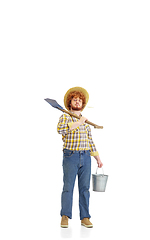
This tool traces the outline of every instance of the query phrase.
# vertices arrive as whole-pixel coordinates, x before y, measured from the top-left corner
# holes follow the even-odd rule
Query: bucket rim
[[[108,178],[108,175],[102,174],[92,174],[92,176],[107,176]]]

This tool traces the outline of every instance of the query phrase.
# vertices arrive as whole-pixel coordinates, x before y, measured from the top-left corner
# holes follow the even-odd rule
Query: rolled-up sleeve
[[[89,124],[87,127],[88,137],[90,149],[90,152],[91,156],[98,156],[99,154],[93,141],[91,131]]]
[[[69,123],[73,122],[72,121],[70,117],[68,116],[70,115],[63,114],[59,119],[59,121],[57,125],[57,131],[58,133],[63,135],[67,134],[70,130],[70,126],[67,124]]]

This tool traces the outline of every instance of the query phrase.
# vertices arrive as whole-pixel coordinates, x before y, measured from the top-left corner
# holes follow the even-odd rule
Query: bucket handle
[[[101,168],[103,173],[103,177],[104,175],[104,171],[102,166]],[[97,167],[96,172],[97,175],[97,172],[99,168],[100,167]]]

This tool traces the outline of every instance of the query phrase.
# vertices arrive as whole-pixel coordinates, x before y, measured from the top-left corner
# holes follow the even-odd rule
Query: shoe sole
[[[81,225],[87,228],[93,228],[93,225],[86,225],[83,223],[81,223]]]
[[[62,228],[68,228],[68,225],[61,225]]]

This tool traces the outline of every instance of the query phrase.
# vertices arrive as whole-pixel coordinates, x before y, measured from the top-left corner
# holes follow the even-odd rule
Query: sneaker
[[[81,225],[82,225],[88,228],[92,228],[93,226],[93,225],[89,220],[89,218],[83,218],[81,221]]]
[[[68,217],[64,215],[63,214],[61,221],[61,227],[64,228],[68,228]]]

